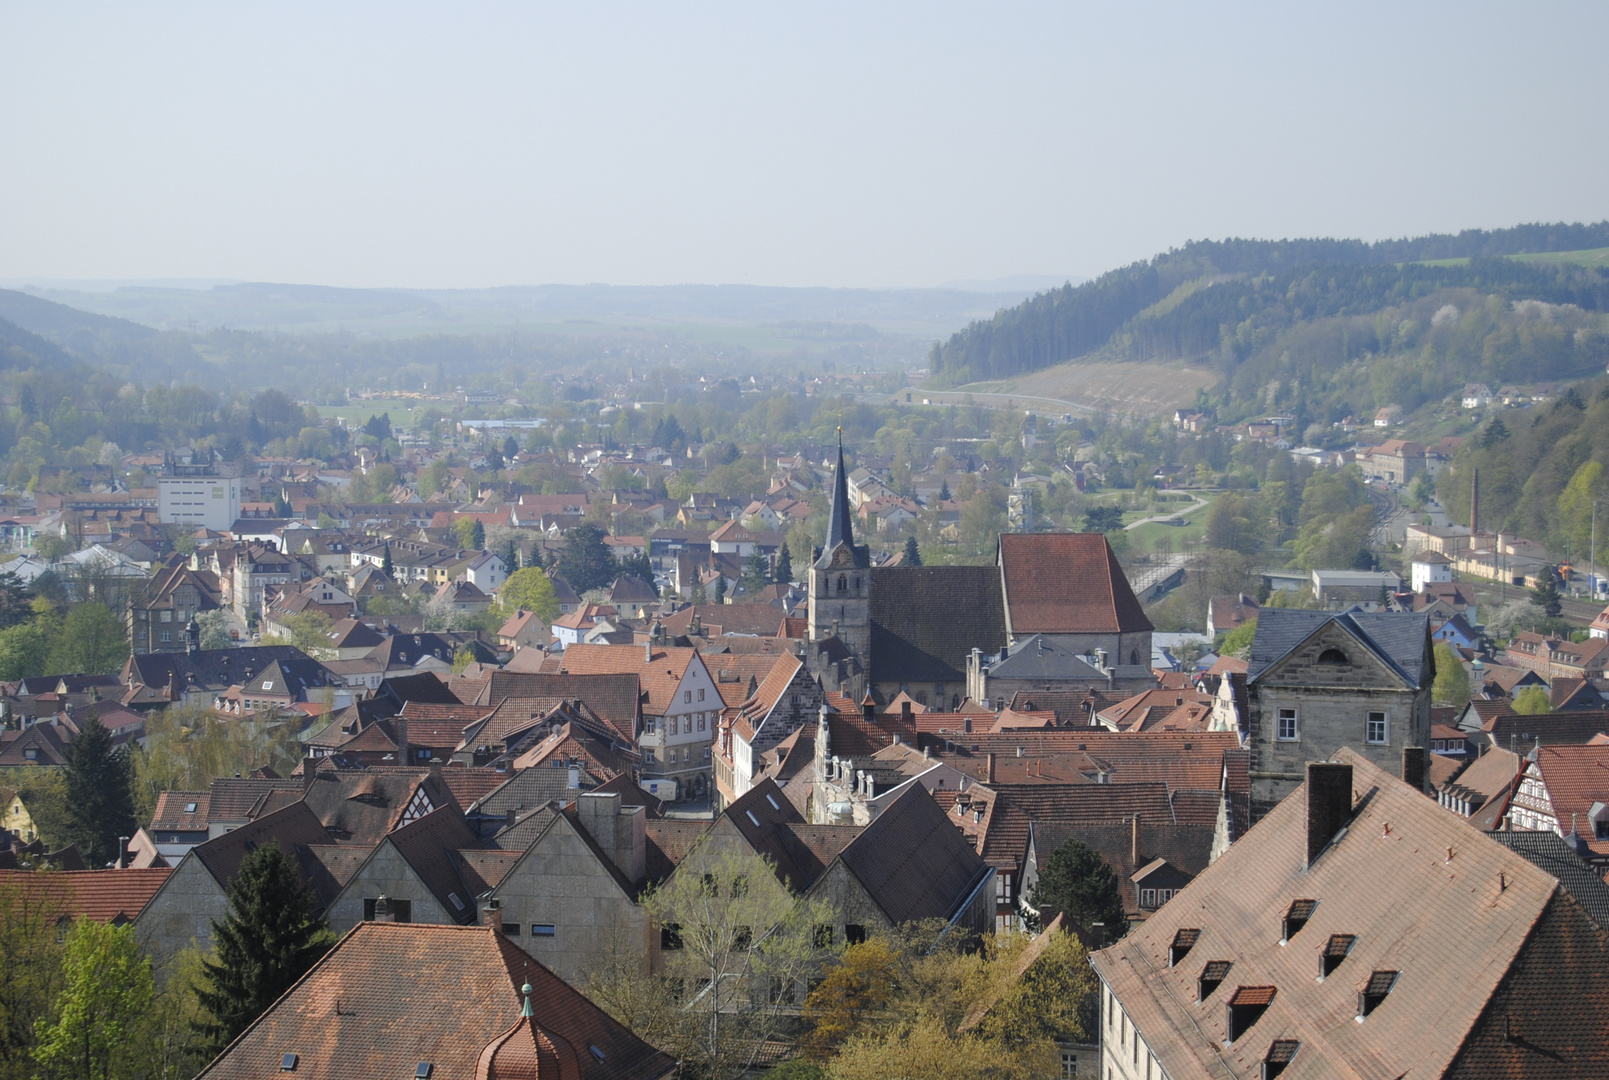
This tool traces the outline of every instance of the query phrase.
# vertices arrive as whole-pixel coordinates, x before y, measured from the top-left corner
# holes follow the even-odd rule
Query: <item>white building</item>
[[[157,478],[159,518],[161,522],[185,525],[194,529],[204,528],[220,532],[228,532],[241,515],[240,481],[238,477],[224,475],[213,456],[209,453],[192,455],[188,462],[170,456],[162,475]]]
[[[1433,551],[1426,551],[1415,557],[1411,564],[1411,581],[1412,591],[1416,593],[1422,592],[1427,584],[1452,582],[1452,565],[1450,560],[1444,556]]]

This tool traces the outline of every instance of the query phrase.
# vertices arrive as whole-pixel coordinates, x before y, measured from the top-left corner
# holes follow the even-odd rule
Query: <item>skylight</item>
[[[747,810],[746,813],[751,822],[755,827],[759,827],[762,824],[752,810]]]
[[[192,814],[198,811],[198,803],[194,802],[185,803],[184,812],[187,814]]]
[[[449,892],[449,899],[457,910],[461,911],[465,910],[465,903],[456,892]]]
[[[780,810],[780,806],[774,796],[769,793],[767,793],[765,797],[767,801],[774,810]]]
[[[287,1053],[282,1056],[280,1067],[280,1071],[285,1072],[294,1071],[298,1065],[299,1059],[299,1055],[295,1053]]]
[[[415,1075],[416,1080],[429,1080],[433,1072],[433,1062],[422,1061],[417,1064]]]
[[[595,1044],[589,1044],[589,1051],[600,1063],[604,1062],[606,1056],[604,1051]]]

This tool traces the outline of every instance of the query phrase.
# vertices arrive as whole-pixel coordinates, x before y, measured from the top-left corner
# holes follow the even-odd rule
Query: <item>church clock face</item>
[[[834,568],[847,568],[852,566],[854,560],[852,552],[846,547],[840,546],[834,554],[833,563]]]

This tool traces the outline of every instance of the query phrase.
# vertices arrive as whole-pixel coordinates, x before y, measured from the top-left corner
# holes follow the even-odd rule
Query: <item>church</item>
[[[825,689],[860,699],[868,692],[883,705],[902,692],[929,709],[954,710],[967,695],[969,662],[976,668],[982,656],[1004,657],[1036,638],[1080,659],[1079,667],[1114,686],[1150,684],[1152,627],[1103,534],[1002,533],[993,566],[873,567],[868,546],[855,544],[843,451],[840,444],[827,535],[808,572],[810,663]]]

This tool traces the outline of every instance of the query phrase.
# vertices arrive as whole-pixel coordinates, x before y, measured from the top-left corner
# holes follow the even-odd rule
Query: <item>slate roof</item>
[[[518,988],[528,981],[532,987],[531,1010],[535,1023],[571,1048],[562,1074],[550,1060],[555,1076],[577,1076],[582,1080],[658,1080],[673,1073],[676,1061],[640,1040],[501,934],[489,928],[367,922],[358,925],[199,1075],[210,1080],[244,1080],[279,1075],[284,1054],[297,1054],[295,1076],[319,1080],[415,1076],[417,1063],[429,1062],[435,1078],[475,1078],[481,1057],[491,1046],[505,1046],[510,1029],[518,1025],[523,1000]],[[518,1075],[502,1058],[496,1076]]]
[[[1483,836],[1354,752],[1342,749],[1336,758],[1353,769],[1349,789],[1358,795],[1348,824],[1309,866],[1305,787],[1283,802],[1160,910],[1116,944],[1091,956],[1093,963],[1171,1080],[1254,1076],[1273,1040],[1296,1040],[1302,1045],[1294,1066],[1309,1077],[1602,1075],[1609,1060],[1609,939],[1551,877],[1519,854]],[[1227,1047],[1225,1003],[1244,990],[1274,987],[1269,1007]],[[1399,972],[1389,994],[1362,1023],[1354,1023],[1360,990],[1382,971]],[[1333,934],[1356,934],[1354,948],[1335,971],[1317,981],[1317,956]],[[1220,960],[1233,963],[1223,984],[1198,1003],[1196,979],[1204,964]],[[1306,924],[1284,941],[1283,916],[1298,898],[1317,902]],[[1184,960],[1169,966],[1168,952],[1176,933],[1197,930],[1197,940]]]
[[[318,768],[306,785],[301,801],[314,812],[326,830],[325,843],[330,839],[358,844],[376,844],[399,823],[421,786],[433,807],[453,806],[455,812],[461,812],[445,782],[424,769],[380,768],[361,770],[341,770]]]
[[[1078,534],[1009,534],[1001,534],[997,558],[1010,627],[1014,637],[1035,633],[1116,633],[1149,631],[1153,629],[1104,535],[1096,533]]]
[[[1575,709],[1551,714],[1521,714],[1510,711],[1494,715],[1484,730],[1492,745],[1524,752],[1534,746],[1581,745],[1590,742],[1596,735],[1609,731],[1609,709]]]
[[[1417,687],[1428,681],[1433,673],[1433,662],[1428,644],[1429,616],[1408,613],[1352,611],[1337,613],[1291,609],[1269,608],[1260,613],[1251,650],[1247,679],[1252,682],[1332,621],[1361,642],[1410,686]]]
[[[1011,649],[1006,659],[996,659],[989,668],[989,677],[994,679],[1065,680],[1087,681],[1104,685],[1106,681],[1105,675],[1078,655],[1075,651],[1056,640],[1036,633],[1019,639]]]
[[[21,890],[35,903],[48,903],[52,909],[68,916],[121,925],[134,919],[173,872],[170,867],[139,869],[114,869],[42,872],[31,870],[0,870],[0,891]]]
[[[328,845],[330,837],[316,815],[304,802],[299,802],[264,816],[196,846],[185,858],[196,858],[220,886],[227,888],[248,852],[264,844],[277,842],[283,851],[297,862],[303,879],[315,892],[321,904],[327,906],[338,890],[332,877],[326,878],[296,858],[297,848]]]
[[[1601,928],[1609,930],[1609,886],[1599,872],[1587,863],[1557,834],[1550,831],[1507,831],[1488,831],[1489,838],[1520,854],[1560,882]]]
[[[478,705],[494,707],[509,698],[533,699],[544,712],[563,701],[580,701],[629,740],[635,736],[642,711],[642,680],[638,669],[597,673],[545,673],[493,671],[473,702]],[[637,648],[637,663],[641,664],[642,649]]]
[[[837,858],[851,871],[892,924],[932,918],[950,920],[991,871],[927,793],[913,784],[842,850]]]
[[[996,652],[1007,642],[1005,612],[998,569],[988,566],[910,567],[878,568],[872,572],[869,605],[870,628],[870,674],[872,683],[907,682],[915,684],[964,681],[967,659],[973,647]]]
[[[294,684],[300,686],[344,685],[344,681],[335,678],[320,664],[294,646],[250,646],[212,650],[199,650],[192,654],[179,652],[138,654],[130,657],[124,669],[123,682],[128,685],[142,684],[153,689],[176,685],[182,692],[223,691],[232,686],[244,686],[272,664],[278,664],[291,675]]]
[[[413,870],[450,918],[454,918],[461,924],[474,923],[478,916],[474,897],[484,889],[472,890],[459,874],[459,862],[452,856],[457,850],[478,848],[479,841],[455,806],[442,806],[390,833],[386,839]]]
[[[464,704],[452,692],[448,685],[431,673],[412,675],[395,675],[384,678],[375,696],[385,696],[395,701],[399,707],[408,702],[425,702],[441,704]]]

